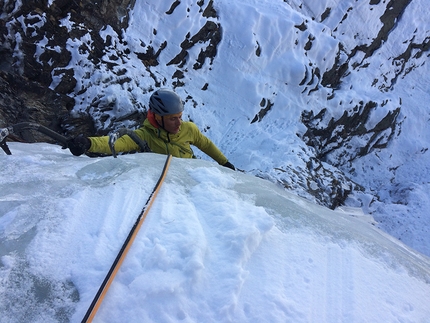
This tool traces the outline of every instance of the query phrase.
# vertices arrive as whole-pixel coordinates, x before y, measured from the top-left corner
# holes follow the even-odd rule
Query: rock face
[[[94,43],[89,57],[95,64],[102,59],[104,42],[101,38],[98,31],[108,24],[119,31],[127,26],[128,20],[128,11],[134,4],[133,0],[119,1],[99,1],[96,6],[93,1],[54,1],[50,6],[44,1],[30,0],[23,3],[18,8],[15,1],[2,1],[2,6],[4,10],[0,24],[0,41],[2,45],[0,53],[0,71],[1,101],[0,122],[2,126],[6,126],[25,121],[37,122],[67,136],[71,136],[77,133],[94,133],[95,131],[91,117],[87,116],[72,117],[69,112],[75,107],[74,94],[77,83],[73,69],[68,67],[72,55],[67,49],[67,41],[84,33],[90,31]],[[36,133],[24,132],[22,136],[26,141],[49,141],[51,140]],[[65,18],[74,21],[74,27],[69,28],[63,22]],[[54,75],[61,75],[61,80],[53,87],[53,79]]]
[[[153,69],[160,64],[159,56],[167,46],[167,42],[142,44],[137,48],[130,48],[121,34],[130,23],[129,11],[135,6],[135,0],[92,1],[86,0],[69,1],[65,0],[46,1],[30,0],[20,3],[4,0],[0,2],[2,10],[0,23],[0,127],[7,126],[24,121],[33,121],[48,127],[66,136],[72,136],[82,133],[88,135],[103,135],[125,123],[130,128],[140,124],[145,116],[146,106],[137,98],[130,94],[128,99],[133,108],[118,115],[110,112],[122,110],[121,103],[103,90],[104,82],[116,82],[121,89],[131,93],[135,87],[147,93],[167,83],[166,77],[162,78]],[[310,110],[302,112],[302,121],[307,130],[300,138],[314,151],[314,155],[306,159],[306,169],[295,175],[294,170],[277,169],[278,174],[287,172],[292,181],[285,181],[280,176],[276,180],[287,188],[293,187],[292,180],[317,199],[319,203],[334,208],[342,204],[350,191],[361,189],[339,170],[345,161],[350,162],[371,152],[375,149],[384,149],[401,129],[400,113],[402,104],[393,104],[374,126],[368,128],[367,123],[369,116],[381,103],[363,100],[359,105],[344,112],[342,116],[333,116],[325,109],[317,111]],[[353,8],[346,8],[342,21],[330,21],[335,8],[328,7],[318,12],[310,10],[306,4],[299,1],[284,1],[306,16],[320,22],[329,22],[333,37],[339,39],[339,46],[334,65],[322,72],[316,63],[306,66],[306,73],[297,84],[303,88],[302,95],[309,95],[322,87],[332,90],[328,100],[334,98],[338,89],[342,88],[344,77],[355,70],[366,67],[366,58],[370,57],[382,46],[412,0],[393,0],[389,1],[370,1],[371,8],[385,8],[379,18],[381,26],[378,34],[365,40],[358,35],[356,44],[342,42],[342,28]],[[196,70],[211,66],[216,59],[222,39],[223,31],[213,0],[207,2],[201,0],[187,4],[187,10],[197,5],[202,23],[200,30],[188,32],[180,44],[180,48],[167,63],[174,71],[171,76],[174,88],[184,86],[183,77],[188,72],[185,66],[191,59],[190,51],[199,52],[191,67]],[[380,91],[390,91],[399,79],[419,65],[413,62],[430,50],[430,37],[420,40],[412,34],[408,50],[390,61],[396,67],[392,73],[375,79],[374,84]],[[147,74],[153,79],[153,85],[142,84],[128,75],[126,65],[132,55],[141,60]],[[250,123],[261,122],[275,104],[269,99],[263,99],[260,105],[261,109]],[[74,56],[73,51],[91,66],[79,76],[71,63]],[[95,85],[89,83],[90,75],[98,70],[109,71],[111,80],[101,80]],[[42,135],[24,131],[16,140],[37,141],[50,141]],[[173,1],[165,13],[167,17],[176,13],[182,1]],[[310,52],[315,41],[314,35],[309,34],[304,50]],[[308,20],[294,26],[296,32],[305,32],[308,28]],[[90,86],[100,87],[100,93],[93,96],[86,95]],[[262,49],[257,40],[255,55],[260,56]],[[148,25],[153,34],[158,33],[156,28]],[[209,88],[207,83],[202,90]]]
[[[76,50],[96,68],[103,68],[110,71],[120,85],[131,81],[126,75],[125,69],[121,67],[130,53],[127,43],[120,35],[127,28],[129,20],[128,11],[134,7],[135,0],[98,1],[72,1],[56,0],[50,5],[43,1],[29,0],[17,7],[13,1],[5,2],[0,28],[2,49],[0,53],[2,86],[4,90],[0,118],[1,126],[14,124],[19,121],[33,121],[49,127],[67,136],[72,136],[79,133],[103,135],[118,126],[125,120],[132,126],[140,125],[145,116],[145,107],[139,102],[133,102],[138,108],[117,119],[112,119],[110,111],[117,108],[118,102],[111,102],[104,92],[87,102],[83,113],[71,115],[71,110],[82,102],[76,102],[76,97],[85,93],[87,89],[82,83],[70,63],[72,56],[68,41],[88,37],[88,42],[81,44]],[[201,68],[207,59],[213,62],[217,53],[217,47],[221,39],[221,26],[213,21],[208,21],[195,35],[188,35],[181,45],[181,50],[167,65],[178,65],[178,69],[171,77],[176,79],[175,86],[182,86],[181,80],[183,73],[180,68],[187,60],[188,51],[198,43],[207,43],[194,65],[195,70]],[[156,78],[150,68],[158,65],[158,57],[165,44],[156,49],[151,44],[141,46],[146,51],[138,50],[134,54],[142,61],[148,72],[153,78],[156,87],[162,86],[163,82]],[[208,18],[217,16],[211,0],[205,7],[203,0],[197,3],[201,8],[202,16]],[[119,38],[119,44],[115,44],[109,35],[103,39],[99,32],[107,28],[112,28]],[[37,134],[25,133],[26,140],[50,140]],[[180,2],[176,0],[166,14],[171,15]],[[45,111],[46,117],[35,111]],[[12,109],[9,102],[15,102]]]

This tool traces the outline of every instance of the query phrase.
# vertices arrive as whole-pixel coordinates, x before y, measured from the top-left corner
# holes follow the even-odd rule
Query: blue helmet
[[[149,100],[149,109],[154,113],[160,116],[175,114],[183,112],[184,108],[181,98],[174,92],[170,90],[166,89],[159,89],[152,94]]]

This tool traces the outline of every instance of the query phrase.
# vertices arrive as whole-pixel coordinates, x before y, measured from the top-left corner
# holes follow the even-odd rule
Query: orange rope
[[[143,209],[136,222],[130,232],[106,277],[99,289],[82,322],[82,323],[91,322],[96,314],[108,290],[127,254],[139,230],[157,195],[166,176],[171,160],[172,156],[168,155],[161,175],[155,187]]]

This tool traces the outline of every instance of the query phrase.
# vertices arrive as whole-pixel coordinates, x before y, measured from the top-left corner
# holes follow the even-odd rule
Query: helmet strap
[[[165,127],[164,116],[161,116],[157,114],[154,114],[155,118],[155,120],[160,127],[165,130]]]

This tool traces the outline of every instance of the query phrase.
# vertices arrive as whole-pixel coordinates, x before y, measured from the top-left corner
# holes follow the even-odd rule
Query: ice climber
[[[149,101],[149,110],[143,126],[134,131],[137,136],[146,142],[152,152],[162,154],[170,154],[175,157],[186,158],[195,158],[191,145],[195,146],[212,158],[221,165],[235,170],[234,165],[230,163],[225,156],[214,143],[203,134],[194,123],[187,121],[182,121],[182,116],[184,108],[181,98],[173,91],[166,89],[159,89],[152,94]],[[69,142],[68,147],[72,154],[77,156],[87,153],[112,154],[109,144],[109,136],[93,137],[87,137],[80,135]],[[130,136],[124,135],[115,141],[115,151],[122,152],[126,152],[139,151],[139,146]]]

